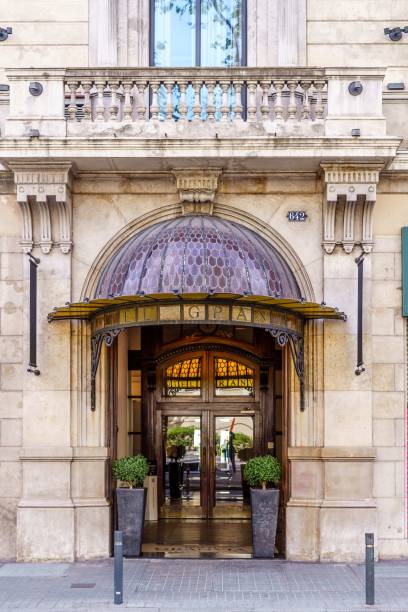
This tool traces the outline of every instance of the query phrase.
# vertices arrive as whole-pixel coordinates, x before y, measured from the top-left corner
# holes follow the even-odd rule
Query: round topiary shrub
[[[278,459],[270,455],[263,456],[260,456],[250,459],[246,464],[244,468],[244,477],[248,484],[252,487],[262,486],[263,489],[266,489],[266,485],[270,483],[277,485],[281,478],[281,465]]]
[[[142,487],[145,479],[149,471],[149,467],[147,459],[141,454],[134,456],[126,456],[114,461],[112,464],[112,472],[115,479],[125,482],[129,488],[137,488]]]

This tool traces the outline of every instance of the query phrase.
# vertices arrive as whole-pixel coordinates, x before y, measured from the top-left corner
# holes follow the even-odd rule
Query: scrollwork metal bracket
[[[109,330],[94,334],[91,338],[91,411],[95,411],[96,407],[96,376],[99,364],[103,341],[107,347],[112,347],[114,340],[122,330],[122,327]]]
[[[304,341],[303,336],[285,331],[274,329],[269,329],[268,331],[276,340],[279,346],[283,347],[288,344],[290,349],[291,354],[295,370],[299,380],[300,386],[300,409],[303,413],[305,409],[305,379],[304,356]]]

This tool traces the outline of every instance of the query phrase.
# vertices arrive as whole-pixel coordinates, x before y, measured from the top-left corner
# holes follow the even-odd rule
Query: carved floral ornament
[[[14,173],[14,181],[16,185],[16,197],[21,209],[23,218],[21,246],[25,253],[30,253],[34,245],[39,245],[42,252],[48,255],[54,245],[58,245],[64,254],[69,253],[72,247],[71,230],[71,218],[70,175],[71,163],[63,162],[40,162],[26,162],[13,162],[9,164],[11,169]],[[38,218],[39,236],[33,236],[33,220],[36,216]]]
[[[382,165],[369,164],[365,165],[339,164],[322,164],[324,175],[325,189],[323,241],[323,248],[329,255],[333,252],[337,244],[341,244],[346,253],[351,253],[356,243],[360,245],[365,253],[370,253],[373,246],[373,212],[376,199],[376,190]],[[336,221],[342,223],[342,235],[341,240],[336,240]],[[361,218],[361,226],[360,235],[356,237],[356,220]]]

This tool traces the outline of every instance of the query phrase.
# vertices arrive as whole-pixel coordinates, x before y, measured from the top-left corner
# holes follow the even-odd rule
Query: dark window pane
[[[154,65],[164,67],[186,67],[195,65],[195,0],[155,0],[154,37],[154,42],[153,55]]]
[[[238,66],[242,64],[242,41],[243,19],[242,4],[244,0],[202,0],[201,5],[201,66]]]

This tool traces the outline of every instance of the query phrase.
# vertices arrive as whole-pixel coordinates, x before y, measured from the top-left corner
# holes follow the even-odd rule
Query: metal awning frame
[[[103,342],[108,347],[112,346],[115,339],[123,329],[136,326],[178,324],[222,324],[259,327],[268,331],[281,348],[288,345],[300,386],[300,410],[304,411],[304,322],[311,319],[331,319],[346,320],[346,315],[335,308],[320,304],[293,299],[284,299],[261,296],[245,296],[233,294],[176,294],[125,296],[88,300],[54,309],[48,316],[49,321],[80,319],[90,321],[92,326],[91,347],[91,411],[96,409],[96,378]]]

